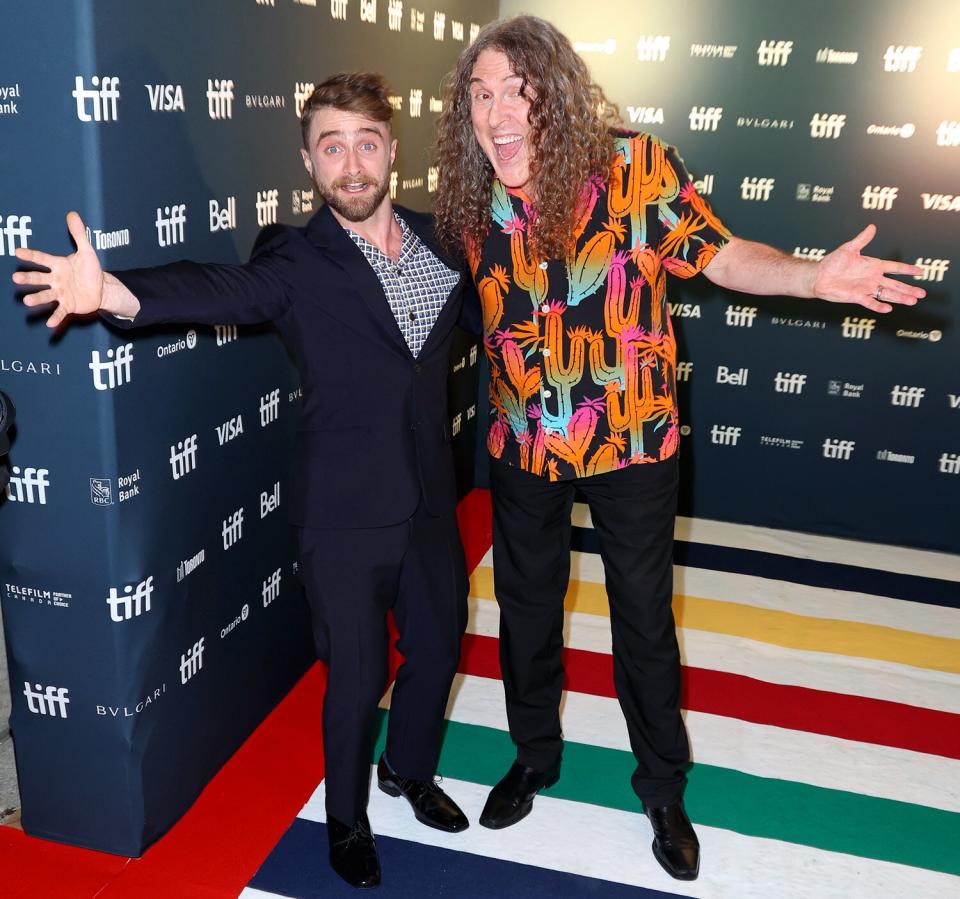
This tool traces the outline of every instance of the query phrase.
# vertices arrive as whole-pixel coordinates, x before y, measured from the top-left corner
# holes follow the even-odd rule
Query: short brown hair
[[[384,77],[380,73],[364,72],[334,74],[317,86],[304,105],[300,121],[304,147],[309,151],[308,134],[314,113],[320,108],[327,107],[359,114],[378,122],[386,122],[391,127],[393,110],[389,102],[389,87]]]

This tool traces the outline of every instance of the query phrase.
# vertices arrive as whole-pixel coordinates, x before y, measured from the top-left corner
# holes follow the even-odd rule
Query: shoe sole
[[[652,852],[656,860],[667,873],[675,879],[683,881],[692,881],[698,879],[699,869],[699,858],[697,868],[691,873],[678,873],[670,867],[659,851],[655,840],[652,844]]]
[[[423,816],[415,806],[407,800],[417,820],[426,826],[448,833],[459,833],[469,828],[469,821],[462,827],[445,827],[434,822]],[[396,798],[403,796],[402,792],[394,786],[378,779],[378,786],[381,791],[387,795]]]

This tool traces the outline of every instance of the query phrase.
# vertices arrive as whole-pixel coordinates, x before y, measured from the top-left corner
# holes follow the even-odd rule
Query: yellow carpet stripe
[[[846,656],[885,660],[914,667],[960,674],[960,640],[917,633],[872,624],[807,616],[724,601],[675,594],[673,606],[678,627],[742,637],[787,648],[823,652]],[[610,617],[605,587],[598,583],[571,580],[564,605],[567,611]],[[471,593],[478,598],[493,598],[493,572],[491,567],[478,567],[471,577]]]

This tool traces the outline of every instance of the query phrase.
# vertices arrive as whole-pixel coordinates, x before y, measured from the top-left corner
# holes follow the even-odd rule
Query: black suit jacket
[[[421,496],[429,512],[439,515],[453,510],[456,500],[447,400],[450,342],[459,317],[466,278],[461,267],[461,279],[448,298],[419,355],[415,358],[405,343],[374,270],[325,205],[303,228],[277,225],[261,231],[247,265],[204,265],[188,262],[114,273],[140,301],[141,310],[133,321],[110,320],[126,328],[163,322],[243,324],[274,320],[300,371],[303,400],[294,451],[294,493],[289,513],[293,524],[315,527],[375,527],[398,523],[413,515]],[[430,216],[394,207],[416,234],[454,269],[435,243]]]

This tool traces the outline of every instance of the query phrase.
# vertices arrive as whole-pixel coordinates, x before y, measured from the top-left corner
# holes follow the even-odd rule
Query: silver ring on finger
[[[873,296],[875,300],[882,301],[883,289],[885,289],[881,286],[878,286]]]

